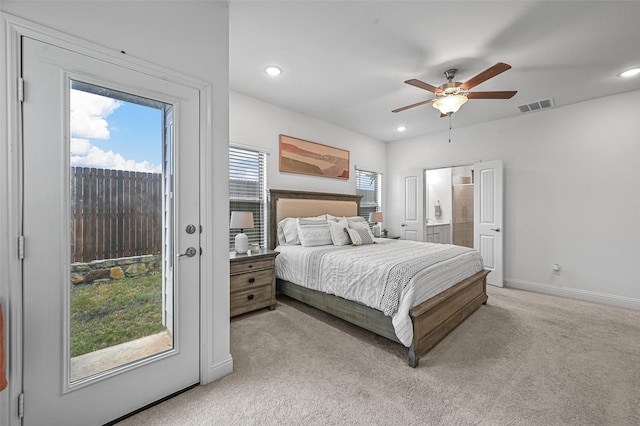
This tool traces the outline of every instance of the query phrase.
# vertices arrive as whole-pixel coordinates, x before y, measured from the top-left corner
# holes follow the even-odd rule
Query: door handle
[[[499,227],[495,228],[491,228],[490,230],[497,232],[501,232],[501,228]]]
[[[404,223],[403,224],[402,222],[401,227],[405,227],[408,225]]]
[[[178,258],[186,256],[188,257],[192,257],[196,255],[197,251],[194,247],[188,247],[185,252],[186,253],[180,254],[178,254]]]

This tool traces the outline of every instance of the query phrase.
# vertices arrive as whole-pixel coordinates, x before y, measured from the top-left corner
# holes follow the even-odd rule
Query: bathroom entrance
[[[425,225],[424,234],[428,242],[459,245],[473,248],[474,244],[474,177],[472,165],[435,169],[425,170]]]

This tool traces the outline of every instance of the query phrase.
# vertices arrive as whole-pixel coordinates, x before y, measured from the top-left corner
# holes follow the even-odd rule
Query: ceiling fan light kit
[[[462,95],[446,95],[439,98],[432,103],[433,107],[439,110],[443,114],[449,114],[457,112],[463,104],[464,105],[468,100],[467,96]]]

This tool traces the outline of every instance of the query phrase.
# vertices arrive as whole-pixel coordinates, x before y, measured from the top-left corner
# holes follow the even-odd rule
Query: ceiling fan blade
[[[474,87],[493,77],[494,77],[501,73],[510,69],[511,67],[510,65],[503,63],[498,63],[493,66],[489,68],[468,80],[461,85],[462,89],[469,90]]]
[[[485,91],[483,92],[471,92],[466,95],[468,99],[509,99],[513,97],[518,91]]]
[[[429,84],[416,79],[411,79],[404,82],[408,84],[437,94],[441,92],[443,90],[437,87],[436,87]]]
[[[411,108],[423,105],[430,103],[431,103],[435,100],[432,99],[432,100],[423,101],[421,102],[406,106],[396,109],[391,112],[395,113],[400,112]]]

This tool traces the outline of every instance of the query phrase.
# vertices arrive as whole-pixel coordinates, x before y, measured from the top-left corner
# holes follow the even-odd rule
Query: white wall
[[[426,174],[427,178],[427,197],[426,204],[428,223],[449,222],[452,220],[452,179],[451,168],[443,168],[441,169],[427,170]],[[439,202],[442,214],[441,218],[436,218],[435,211],[435,202]]]
[[[210,84],[212,94],[209,115],[212,129],[206,137],[212,141],[202,160],[206,175],[207,197],[204,201],[213,205],[210,214],[201,219],[206,229],[203,235],[204,253],[213,260],[205,271],[206,296],[212,306],[204,357],[208,369],[230,365],[229,325],[228,230],[228,204],[211,201],[228,199],[228,9],[224,2],[150,1],[130,2],[93,1],[89,2],[67,1],[52,1],[30,2],[1,0],[0,11],[7,13],[84,40],[83,46],[97,45],[117,52],[125,51],[127,56],[196,78]],[[15,189],[8,172],[8,161],[12,158],[5,133],[2,129],[0,148],[0,203],[3,207],[0,234],[0,270],[5,271],[8,261],[13,263],[15,240],[7,238],[12,225],[5,214],[15,211],[15,206],[6,207],[9,194]],[[0,300],[6,309],[11,306],[8,279],[0,274]],[[0,423],[7,424],[7,391],[0,395],[1,408]],[[8,60],[3,54],[1,75],[3,88],[15,86],[15,82],[8,82],[4,72]],[[14,390],[19,384],[19,375],[12,375]],[[17,336],[4,335],[13,342],[19,341]],[[6,123],[6,115],[1,122]]]
[[[505,169],[505,221],[503,225],[505,241],[505,277],[507,285],[625,306],[640,308],[640,268],[638,242],[640,235],[640,123],[638,119],[639,91],[624,94],[465,128],[454,129],[451,144],[446,132],[424,137],[393,142],[388,145],[389,205],[402,205],[402,175],[413,170],[460,164],[471,164],[480,160],[503,159]],[[401,220],[396,210],[386,225],[392,233],[398,233]],[[556,262],[563,268],[560,275],[552,275],[552,266]]]
[[[230,112],[230,140],[232,144],[260,148],[270,151],[267,167],[267,184],[268,188],[355,194],[355,167],[383,173],[383,188],[386,163],[386,144],[382,142],[274,105],[236,92],[230,92],[229,102]],[[285,173],[279,172],[279,133],[343,149],[350,150],[350,176],[349,180]]]

